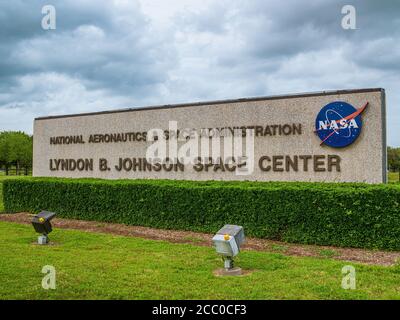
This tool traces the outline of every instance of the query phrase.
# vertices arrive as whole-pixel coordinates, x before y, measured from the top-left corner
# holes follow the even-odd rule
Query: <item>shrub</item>
[[[233,182],[208,181],[204,182],[163,180],[124,180],[32,178],[4,181],[4,203],[6,212],[20,212],[25,211],[35,213],[41,210],[57,211],[58,217],[120,223],[161,228],[209,232],[213,233],[226,223],[243,225],[245,233],[249,236],[300,243],[395,250],[400,250],[400,185],[337,184],[319,183]]]

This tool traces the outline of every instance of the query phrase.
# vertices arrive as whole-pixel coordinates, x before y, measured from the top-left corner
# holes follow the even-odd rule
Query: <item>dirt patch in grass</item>
[[[246,276],[252,274],[252,273],[257,270],[254,270],[240,269],[240,274],[232,274],[226,273],[225,269],[221,268],[213,271],[213,274],[218,277],[230,277],[232,276],[237,277],[241,277]]]
[[[400,252],[395,252],[347,248],[343,248],[328,246],[302,245],[255,238],[246,238],[246,242],[242,250],[252,250],[274,252],[292,256],[304,256],[334,259],[367,264],[382,265],[387,266],[394,265],[400,257]],[[147,227],[133,226],[111,223],[102,223],[94,221],[88,221],[56,218],[52,220],[52,225],[56,228],[74,229],[92,232],[108,233],[117,235],[137,237],[156,240],[163,240],[176,243],[187,243],[195,245],[212,246],[212,234],[201,233],[188,231],[158,229]],[[27,224],[31,224],[32,215],[27,213],[19,213],[15,214],[0,214],[0,221],[6,221]]]

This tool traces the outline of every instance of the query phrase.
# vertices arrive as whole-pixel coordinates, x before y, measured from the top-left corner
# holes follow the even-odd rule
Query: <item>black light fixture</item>
[[[40,233],[41,234],[38,238],[38,244],[42,244],[40,245],[47,244],[49,241],[48,234],[52,231],[52,227],[50,221],[55,217],[56,213],[47,211],[43,211],[38,214],[34,216],[32,220],[32,224],[36,232]]]

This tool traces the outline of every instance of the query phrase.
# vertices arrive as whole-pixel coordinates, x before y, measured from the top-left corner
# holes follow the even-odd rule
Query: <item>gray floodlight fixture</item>
[[[56,213],[47,211],[43,211],[38,214],[34,216],[32,220],[32,224],[36,232],[40,233],[41,234],[38,238],[38,244],[45,245],[43,244],[48,244],[49,240],[48,235],[52,230],[52,227],[50,221],[55,217]]]
[[[244,243],[245,239],[243,227],[241,226],[227,224],[216,233],[212,240],[216,249],[217,253],[221,255],[224,261],[224,267],[226,271],[233,270],[233,258],[240,253],[240,246]]]

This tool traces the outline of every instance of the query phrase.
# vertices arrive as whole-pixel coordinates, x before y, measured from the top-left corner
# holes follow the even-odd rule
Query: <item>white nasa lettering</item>
[[[342,128],[344,129],[348,127],[348,123],[347,123],[346,119],[341,119],[339,123],[340,123],[340,127],[342,130]]]
[[[359,128],[357,122],[356,123],[355,119],[351,119],[348,127],[351,128]]]
[[[332,120],[330,124],[330,128],[328,129],[332,129],[336,130],[339,129],[339,126],[338,126],[336,121],[334,120]]]
[[[343,118],[338,123],[337,120],[327,121],[319,121],[319,126],[318,130],[335,130],[351,128],[359,128],[359,127],[355,119],[347,120]]]
[[[322,130],[320,129],[326,130],[327,128],[327,121],[319,121],[319,126],[318,130]]]

